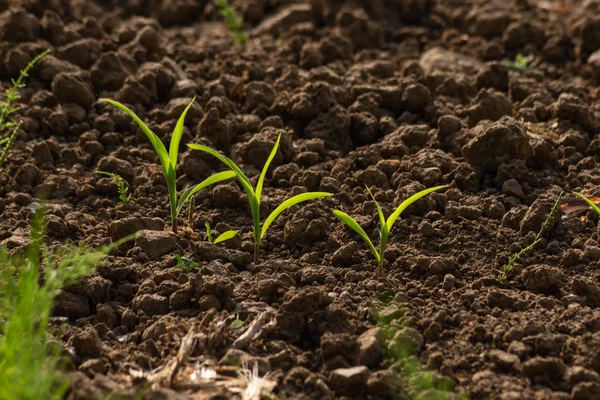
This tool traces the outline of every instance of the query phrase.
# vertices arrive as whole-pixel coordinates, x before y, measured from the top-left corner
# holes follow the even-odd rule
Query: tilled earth
[[[15,252],[27,243],[30,216],[41,194],[50,200],[47,232],[52,246],[69,240],[97,247],[142,229],[141,237],[110,255],[97,273],[60,294],[55,312],[55,333],[63,342],[73,380],[69,399],[102,399],[110,393],[131,394],[145,390],[151,398],[240,398],[246,384],[236,375],[241,366],[264,379],[265,390],[282,399],[404,399],[410,388],[395,379],[400,365],[389,357],[378,323],[396,329],[413,344],[422,367],[472,399],[600,399],[600,253],[596,216],[589,212],[561,215],[532,254],[524,256],[503,285],[496,276],[510,256],[531,243],[562,188],[600,196],[600,1],[316,0],[235,0],[231,3],[243,14],[251,37],[245,48],[235,45],[212,2],[204,0],[4,0],[0,2],[0,73],[4,87],[34,55],[49,47],[52,51],[32,72],[22,96],[23,131],[0,179],[0,240]],[[130,105],[165,142],[181,112],[194,95],[184,134],[184,143],[205,143],[240,161],[247,174],[257,176],[279,132],[283,132],[282,144],[268,178],[262,207],[265,215],[285,198],[303,191],[327,190],[336,196],[293,208],[276,221],[263,244],[260,264],[251,263],[251,220],[245,194],[234,180],[197,194],[193,215],[181,215],[179,235],[169,232],[167,189],[157,158],[144,135],[125,114],[98,99],[112,98]],[[439,183],[453,185],[410,206],[392,231],[385,268],[380,274],[364,242],[330,214],[335,208],[351,213],[373,238],[377,237],[377,212],[364,187],[369,185],[387,214],[410,194]],[[182,189],[222,169],[218,161],[182,145],[177,185]],[[220,246],[207,243],[203,228],[208,220],[216,232],[242,228],[241,236]],[[116,184],[94,171],[119,173],[133,189],[132,202],[119,203]],[[539,64],[522,73],[506,67],[518,54],[533,55]],[[176,254],[197,261],[201,267],[191,270],[176,268]]]

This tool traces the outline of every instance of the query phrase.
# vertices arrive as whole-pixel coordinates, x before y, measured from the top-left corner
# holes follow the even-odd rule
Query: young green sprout
[[[380,249],[378,251],[369,237],[360,225],[349,215],[339,210],[334,210],[333,214],[350,228],[356,232],[367,243],[373,254],[381,270],[383,267],[386,246],[389,235],[394,224],[404,210],[409,206],[421,198],[435,191],[448,187],[447,185],[442,185],[423,190],[411,196],[402,202],[394,212],[386,220],[379,204],[375,199],[369,188],[367,187],[368,191],[376,205],[380,222]]]
[[[511,62],[506,62],[506,66],[510,69],[517,72],[524,73],[534,68],[539,65],[539,60],[535,60],[535,57],[532,55],[525,56],[519,52],[515,58],[515,60]]]
[[[257,263],[259,258],[260,246],[261,241],[265,236],[267,229],[282,212],[293,206],[306,201],[318,198],[332,196],[332,193],[322,192],[309,192],[296,195],[280,204],[266,219],[261,228],[260,215],[260,204],[263,186],[268,169],[277,152],[281,138],[280,134],[262,170],[255,188],[253,188],[249,179],[235,163],[230,159],[222,155],[213,149],[203,145],[197,144],[188,144],[188,147],[208,153],[218,159],[236,174],[247,195],[250,206],[253,219],[254,231],[254,262]]]
[[[237,43],[242,46],[244,46],[248,40],[249,36],[248,32],[243,29],[243,17],[236,13],[235,9],[229,4],[228,0],[216,0],[215,4],[224,20],[224,23],[230,31],[233,39]]]
[[[104,101],[120,109],[129,115],[138,125],[147,137],[151,143],[160,160],[167,185],[170,201],[170,211],[172,227],[173,232],[177,233],[177,218],[187,200],[199,191],[209,186],[236,176],[232,171],[224,171],[211,176],[200,183],[185,190],[178,199],[176,184],[176,171],[180,141],[183,133],[184,123],[185,117],[195,99],[190,102],[181,115],[172,134],[171,140],[168,153],[162,142],[156,134],[148,128],[144,122],[132,111],[124,105],[116,101],[104,99]]]
[[[177,255],[175,255],[177,262],[176,267],[186,271],[190,272],[200,267],[200,264],[196,262],[191,259],[181,256]]]
[[[102,171],[96,171],[97,174],[103,175],[109,177],[116,183],[119,195],[119,199],[124,203],[128,203],[132,196],[129,191],[127,184],[123,178],[120,175],[113,173]]]
[[[577,192],[572,192],[586,202],[594,211],[600,215],[600,208],[591,200],[587,197],[581,193]]]
[[[239,232],[239,230],[229,230],[221,234],[216,238],[212,238],[210,223],[206,220],[205,225],[207,235],[207,239],[209,243],[217,244],[224,241],[231,239],[236,236]]]

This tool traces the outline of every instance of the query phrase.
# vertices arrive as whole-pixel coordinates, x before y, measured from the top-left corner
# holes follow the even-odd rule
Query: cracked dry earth
[[[212,2],[204,0],[1,0],[0,5],[0,75],[4,87],[33,56],[48,47],[53,51],[35,67],[22,94],[23,128],[9,162],[0,174],[0,241],[15,252],[27,243],[30,216],[39,192],[49,196],[48,239],[52,247],[68,240],[99,246],[141,229],[141,237],[110,255],[94,275],[59,294],[52,331],[62,343],[72,384],[68,399],[134,398],[140,392],[148,399],[223,399],[244,397],[245,381],[238,374],[242,365],[261,378],[264,392],[278,399],[408,399],[410,389],[377,326],[379,320],[412,339],[421,367],[472,399],[600,400],[600,252],[597,216],[590,212],[560,216],[533,252],[522,258],[504,285],[497,280],[498,270],[513,254],[531,243],[561,189],[600,196],[600,1],[516,0],[512,1],[452,0],[232,0],[232,5],[243,15],[251,37],[245,49],[233,42]],[[223,168],[209,156],[188,150],[184,143],[205,143],[238,160],[255,180],[279,131],[283,142],[268,176],[262,212],[267,213],[286,197],[308,190],[330,191],[335,196],[296,207],[279,217],[266,237],[259,264],[251,263],[251,222],[246,196],[233,180],[197,194],[192,218],[181,218],[179,236],[169,233],[167,189],[157,159],[145,137],[125,114],[98,99],[112,98],[129,105],[166,141],[179,115],[193,96],[198,96],[187,117],[178,172],[180,190]],[[365,244],[330,214],[336,207],[350,213],[376,239],[378,214],[364,187],[369,185],[387,214],[410,194],[437,184],[452,184],[451,189],[433,194],[409,207],[392,231],[384,273],[379,274]],[[208,220],[217,232],[242,228],[240,237],[218,246],[207,243],[202,229]],[[133,189],[132,202],[119,203],[115,184],[94,171],[119,173]],[[534,56],[540,64],[521,74],[506,67],[520,53]],[[203,267],[190,271],[177,268],[175,254],[195,260]],[[237,317],[245,324],[238,330],[230,325]]]

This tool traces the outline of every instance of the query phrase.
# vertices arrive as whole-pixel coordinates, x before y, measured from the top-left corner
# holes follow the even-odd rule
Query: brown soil
[[[110,393],[132,393],[151,386],[147,399],[235,398],[237,364],[253,365],[276,384],[272,394],[280,399],[386,399],[406,396],[393,378],[399,365],[381,356],[384,344],[375,328],[378,313],[409,332],[422,365],[475,399],[600,399],[600,250],[595,214],[562,215],[533,253],[523,258],[504,285],[496,279],[500,267],[515,252],[531,243],[561,188],[600,196],[600,166],[600,1],[541,0],[487,1],[425,0],[311,0],[234,0],[232,4],[243,13],[252,36],[244,49],[233,42],[214,6],[207,0],[16,1],[0,1],[0,75],[4,86],[41,49],[53,49],[34,70],[23,93],[23,131],[0,179],[0,240],[14,250],[26,244],[31,211],[40,192],[50,198],[49,239],[52,245],[69,240],[98,246],[144,228],[143,236],[110,256],[97,273],[60,294],[55,312],[74,380],[69,399],[99,399]],[[279,131],[284,131],[282,145],[265,188],[264,213],[292,194],[317,190],[332,191],[336,196],[292,209],[276,221],[263,245],[262,262],[251,264],[251,221],[245,196],[237,183],[232,182],[198,193],[192,227],[181,217],[179,236],[169,234],[167,189],[157,159],[145,137],[128,117],[98,98],[112,98],[130,105],[166,141],[182,110],[193,96],[198,97],[187,118],[183,142],[207,143],[240,161],[249,175],[257,176]],[[422,200],[407,210],[392,232],[384,274],[379,274],[365,244],[330,214],[337,207],[353,215],[369,234],[377,235],[377,213],[363,186],[369,185],[387,213],[409,194],[440,183],[453,187]],[[217,161],[181,146],[178,187],[182,189],[223,168]],[[217,246],[206,243],[203,230],[205,220],[217,230],[242,229],[241,239]],[[130,204],[119,203],[115,183],[94,173],[98,169],[120,174],[134,189]],[[518,53],[534,55],[541,64],[523,74],[505,67]],[[229,326],[236,316],[244,322],[241,332],[261,321],[260,333],[246,342]],[[191,272],[176,268],[176,254],[198,261],[203,267]],[[217,372],[219,379],[197,380],[202,365]]]

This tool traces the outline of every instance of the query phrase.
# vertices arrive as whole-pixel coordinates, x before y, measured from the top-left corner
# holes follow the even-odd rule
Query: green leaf
[[[582,194],[577,192],[574,192],[574,194],[581,198],[583,200],[596,212],[600,215],[600,208],[592,201],[589,198]]]
[[[419,192],[409,197],[408,199],[404,200],[388,219],[386,223],[388,231],[391,231],[393,225],[397,219],[406,208],[421,198],[435,191],[448,187],[448,185],[442,185],[440,186],[432,187]]]
[[[231,239],[236,236],[239,232],[239,230],[229,230],[231,231],[227,231],[221,234],[215,239],[213,243],[215,244]]]
[[[282,212],[291,207],[302,202],[318,198],[332,196],[332,193],[322,192],[310,192],[308,193],[303,193],[295,196],[285,201],[278,206],[267,218],[263,224],[261,232],[260,239],[264,237],[267,230],[270,225]]]
[[[207,235],[207,239],[209,243],[213,243],[213,239],[211,233],[211,229],[210,224],[207,220],[204,225],[205,225],[205,227]]]
[[[162,142],[155,133],[151,131],[141,119],[132,111],[124,105],[116,101],[108,99],[103,99],[102,101],[106,102],[120,109],[126,113],[135,121],[145,134],[148,138],[156,152],[163,167],[164,172],[167,177],[170,164],[169,156],[165,147]]]
[[[235,172],[231,171],[224,171],[219,173],[215,174],[196,185],[189,188],[182,193],[179,199],[176,210],[178,216],[186,201],[192,196],[199,191],[209,186],[222,181],[230,179],[236,176]]]
[[[280,133],[267,160],[259,177],[255,191],[255,195],[260,203],[261,195],[267,171],[268,171],[269,167],[277,152],[281,138],[281,133]]]
[[[380,256],[368,235],[366,233],[363,229],[352,217],[345,213],[339,210],[334,210],[333,213],[336,217],[357,233],[358,233],[361,238],[367,243],[376,259],[379,264]]]
[[[228,167],[234,172],[235,172],[240,182],[244,188],[249,197],[255,197],[255,193],[249,180],[239,167],[229,158],[219,153],[215,150],[209,147],[203,145],[197,144],[188,144],[189,148],[205,152],[213,156],[218,159]]]
[[[195,100],[195,96],[185,109],[178,120],[178,121],[172,134],[169,151],[169,156],[172,167],[176,169],[179,147],[184,128],[185,116]]]
[[[371,191],[368,187],[366,187],[368,192],[369,193],[377,208],[379,218],[380,222],[380,226],[382,231],[382,233],[387,231],[387,226],[386,221],[381,208],[379,204],[374,197],[374,196]]]

